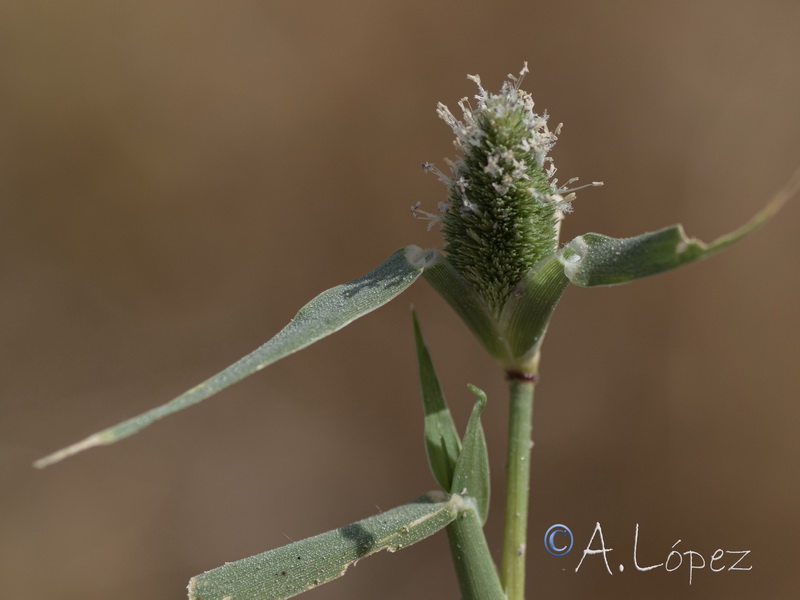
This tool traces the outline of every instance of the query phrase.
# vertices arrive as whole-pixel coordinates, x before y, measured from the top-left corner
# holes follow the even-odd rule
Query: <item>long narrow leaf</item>
[[[382,550],[397,551],[430,536],[454,521],[458,514],[472,506],[456,495],[446,499],[443,493],[433,492],[410,503],[344,527],[284,546],[249,558],[230,563],[192,578],[188,587],[190,600],[284,600],[342,576],[350,565],[369,555]]]
[[[477,397],[463,440],[463,445],[453,477],[453,494],[465,494],[464,500],[473,503],[474,510],[462,511],[459,516],[447,529],[454,565],[457,572],[462,595],[465,600],[505,600],[505,596],[483,529],[488,516],[490,483],[488,455],[480,416],[487,403],[486,394],[471,384],[469,388]]]
[[[428,462],[435,479],[444,491],[451,490],[453,473],[461,448],[461,442],[442,390],[428,350],[423,339],[416,313],[412,309],[412,316],[419,367],[424,413],[424,432]]]
[[[708,244],[686,235],[682,226],[678,224],[653,232],[629,238],[613,238],[595,233],[588,233],[572,240],[559,254],[566,275],[573,284],[586,287],[620,284],[673,269],[687,263],[707,257],[731,245],[744,237],[773,217],[788,200],[800,190],[800,171],[797,171],[786,186],[758,213],[747,223],[738,229]]]
[[[358,279],[332,288],[320,294],[303,307],[284,329],[263,345],[227,368],[169,402],[100,432],[37,461],[34,465],[40,469],[91,447],[110,444],[136,433],[160,419],[194,405],[282,358],[303,348],[335,332],[355,320],[388,302],[412,284],[422,272],[424,263],[421,250],[414,245],[394,253],[379,267]]]

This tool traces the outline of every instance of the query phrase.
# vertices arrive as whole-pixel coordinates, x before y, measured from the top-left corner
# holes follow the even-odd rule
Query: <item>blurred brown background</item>
[[[561,179],[604,180],[606,187],[582,192],[565,226],[564,239],[592,230],[623,237],[682,221],[690,234],[709,240],[745,222],[800,166],[800,7],[796,1],[547,2],[305,2],[249,1],[29,2],[7,0],[0,5],[0,409],[0,579],[7,598],[182,598],[188,578],[211,567],[339,526],[404,502],[435,486],[426,468],[408,305],[415,303],[458,422],[463,426],[472,402],[464,384],[476,383],[491,396],[485,419],[493,459],[495,500],[488,528],[493,548],[498,550],[506,406],[504,378],[425,282],[343,332],[194,408],[113,447],[97,449],[39,473],[31,461],[97,430],[165,401],[254,348],[283,326],[301,304],[326,287],[358,277],[403,245],[441,246],[440,235],[408,215],[414,201],[431,210],[446,191],[419,163],[452,155],[449,129],[434,116],[435,104],[475,93],[465,74],[478,73],[492,90],[527,60],[532,70],[524,85],[564,128],[555,156]],[[549,333],[537,399],[529,579],[532,598],[794,598],[798,597],[800,357],[798,202],[767,227],[717,258],[632,286],[567,292]],[[342,579],[307,595],[312,598],[458,598],[443,534],[402,552],[368,559]],[[632,559],[635,524],[640,524],[639,558],[644,565],[662,563],[678,539],[677,551],[751,550],[743,572],[688,571],[636,573]],[[540,537],[552,523],[566,523],[575,533],[575,550],[560,560],[545,553]],[[602,526],[614,575],[607,574],[598,555],[574,571],[597,521]]]

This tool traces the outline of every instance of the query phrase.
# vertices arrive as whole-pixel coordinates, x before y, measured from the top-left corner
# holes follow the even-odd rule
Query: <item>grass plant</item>
[[[559,184],[550,154],[561,128],[550,128],[547,114],[536,114],[532,97],[521,89],[527,66],[517,75],[510,75],[497,94],[485,90],[477,76],[470,77],[478,89],[473,99],[461,99],[459,117],[441,103],[436,111],[454,132],[457,156],[442,170],[430,163],[422,165],[447,185],[447,195],[432,213],[415,204],[411,212],[441,229],[445,240],[443,252],[411,246],[396,251],[371,273],[323,292],[304,306],[284,329],[252,353],[169,402],[91,436],[36,462],[42,468],[92,447],[114,443],[136,433],[160,419],[198,403],[284,357],[318,341],[395,298],[421,277],[428,281],[463,320],[507,378],[510,401],[502,563],[496,566],[483,532],[489,509],[489,459],[480,417],[488,399],[480,389],[470,386],[477,400],[465,431],[460,435],[452,419],[415,313],[413,320],[424,411],[425,442],[430,469],[440,489],[420,496],[414,501],[338,529],[205,572],[189,581],[189,597],[194,600],[263,600],[288,598],[342,576],[349,565],[379,550],[397,551],[445,529],[463,598],[470,600],[520,600],[524,599],[534,392],[543,342],[553,310],[569,284],[585,287],[616,285],[664,272],[707,257],[745,237],[775,214],[800,187],[800,172],[746,225],[707,244],[686,235],[680,224],[625,239],[588,232],[562,245],[559,239],[560,227],[580,188],[600,185],[574,186],[575,178]]]

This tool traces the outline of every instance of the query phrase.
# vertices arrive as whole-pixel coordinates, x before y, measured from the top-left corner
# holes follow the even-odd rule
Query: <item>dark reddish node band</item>
[[[513,371],[507,371],[506,376],[508,380],[514,380],[535,383],[538,381],[537,375],[529,373],[525,373]]]

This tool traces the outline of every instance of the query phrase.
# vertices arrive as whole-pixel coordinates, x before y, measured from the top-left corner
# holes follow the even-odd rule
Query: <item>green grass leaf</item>
[[[470,389],[477,397],[463,440],[463,445],[453,477],[453,494],[464,495],[464,500],[472,504],[473,510],[460,511],[458,518],[446,528],[454,564],[458,577],[463,600],[505,600],[506,597],[483,530],[488,516],[490,487],[488,454],[480,416],[487,403],[486,394],[471,384]]]
[[[424,277],[455,311],[491,355],[501,361],[508,356],[508,350],[497,327],[497,321],[486,303],[470,282],[463,278],[456,270],[449,260],[437,251],[433,251],[432,257],[426,265]]]
[[[321,293],[302,308],[284,329],[259,348],[210,378],[165,404],[104,430],[35,462],[36,468],[42,468],[89,448],[113,443],[138,432],[160,419],[195,405],[267,366],[332,334],[355,320],[387,303],[411,285],[423,271],[425,253],[415,245],[394,252],[382,265],[369,273],[353,281],[335,287]]]
[[[530,271],[517,286],[503,307],[501,322],[512,360],[504,366],[509,369],[525,372],[535,371],[535,367],[529,363],[535,362],[537,352],[542,342],[554,310],[569,282],[564,273],[564,267],[555,256]]]
[[[468,385],[469,389],[474,393],[477,399],[470,417],[463,440],[463,446],[454,470],[451,493],[470,497],[475,500],[477,511],[481,524],[485,523],[488,517],[490,493],[489,462],[484,432],[480,420],[480,416],[487,403],[487,399],[485,393],[474,385]]]
[[[457,496],[447,497],[444,493],[432,492],[412,502],[344,527],[303,540],[248,558],[227,564],[192,578],[188,587],[190,600],[280,600],[291,597],[343,576],[348,567],[364,557],[382,550],[393,552],[406,547],[434,534],[455,520],[456,516],[465,509],[471,512],[472,505]]]
[[[709,256],[720,251],[743,238],[772,218],[792,196],[800,190],[800,171],[796,171],[786,186],[759,212],[748,223],[708,244],[686,235],[682,226],[678,224],[656,231],[629,238],[613,238],[595,233],[588,233],[574,239],[559,252],[559,259],[563,263],[565,274],[573,284],[585,287],[621,284],[640,278],[661,273]]]
[[[458,457],[461,451],[461,442],[442,390],[428,350],[422,335],[416,313],[412,309],[412,316],[418,361],[424,412],[425,416],[424,425],[425,442],[429,466],[434,477],[444,491],[451,490],[453,474]]]

